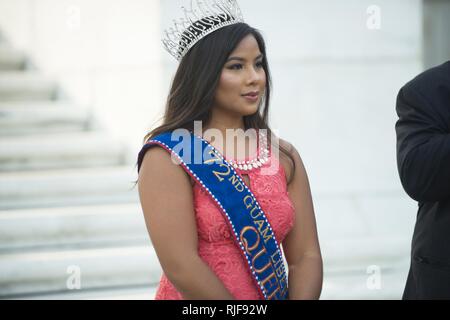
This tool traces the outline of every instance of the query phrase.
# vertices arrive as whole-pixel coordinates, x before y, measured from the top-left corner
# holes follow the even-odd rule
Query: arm
[[[139,174],[138,184],[140,199],[148,231],[155,250],[164,272],[168,278],[185,299],[221,299],[234,299],[220,280],[209,267],[198,255],[198,239],[192,194],[192,186],[188,176],[182,168],[172,162],[170,154],[165,150],[159,147],[153,147],[145,154]]]
[[[288,281],[289,289],[289,296],[291,300],[304,299],[319,299],[322,290],[323,272],[323,266],[317,231],[311,193],[306,171],[300,156],[296,150],[291,145],[291,153],[295,160],[295,173],[291,181],[288,186],[289,195],[295,209],[295,222],[293,227],[283,242],[283,248],[288,265],[289,273]]]
[[[411,198],[421,202],[430,201],[438,201],[450,197],[450,135],[445,117],[439,113],[438,107],[431,104],[428,100],[418,89],[411,86],[406,86],[400,90],[397,99],[397,112],[399,119],[396,125],[397,141],[397,163],[401,182],[405,190]]]

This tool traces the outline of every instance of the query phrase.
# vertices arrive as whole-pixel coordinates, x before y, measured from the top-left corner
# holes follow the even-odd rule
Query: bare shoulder
[[[162,188],[166,185],[177,185],[181,188],[187,184],[184,183],[190,182],[190,178],[183,168],[172,160],[171,153],[161,147],[156,146],[151,148],[146,152],[142,161],[141,167],[139,172],[138,181],[140,187],[145,187],[145,186]]]
[[[140,202],[150,237],[164,272],[173,279],[179,275],[179,271],[184,269],[188,260],[197,255],[198,237],[192,188],[189,177],[181,166],[172,159],[171,153],[158,146],[154,146],[147,150],[143,158],[139,173],[138,184]]]
[[[285,148],[287,150],[291,153],[294,148],[294,146],[286,140],[279,138],[279,142],[281,147]]]
[[[283,139],[279,138],[279,143],[282,148],[287,151],[288,155],[280,150],[280,162],[283,167],[285,171],[288,186],[294,179],[297,174],[297,170],[303,171],[304,169],[303,162],[299,153],[293,145],[287,141]]]
[[[141,168],[139,174],[140,177],[144,177],[150,173],[160,173],[166,176],[169,174],[172,176],[174,175],[177,176],[180,171],[178,167],[172,160],[170,152],[167,151],[161,147],[154,146],[146,152],[142,161]]]

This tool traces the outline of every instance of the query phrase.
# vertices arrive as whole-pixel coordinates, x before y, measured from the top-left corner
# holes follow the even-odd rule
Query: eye
[[[263,63],[264,62],[260,61],[256,64],[258,68],[262,68],[263,67]]]
[[[231,66],[230,65],[229,69],[234,70],[238,70],[242,68],[242,65],[240,64],[235,64]]]

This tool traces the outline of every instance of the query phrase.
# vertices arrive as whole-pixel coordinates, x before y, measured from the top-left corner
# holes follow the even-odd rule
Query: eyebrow
[[[226,61],[228,62],[232,60],[244,61],[245,63],[246,59],[239,57],[231,57]],[[261,54],[254,59],[256,60],[260,58],[263,57],[263,54]]]

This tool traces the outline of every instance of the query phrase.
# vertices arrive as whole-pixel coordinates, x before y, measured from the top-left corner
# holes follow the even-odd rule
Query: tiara
[[[164,31],[165,36],[162,40],[165,49],[176,59],[180,61],[184,56],[196,43],[209,34],[223,27],[237,23],[244,22],[242,14],[236,0],[191,0],[189,11],[184,7],[180,7],[184,12],[184,17],[178,20],[173,20],[174,26]]]

